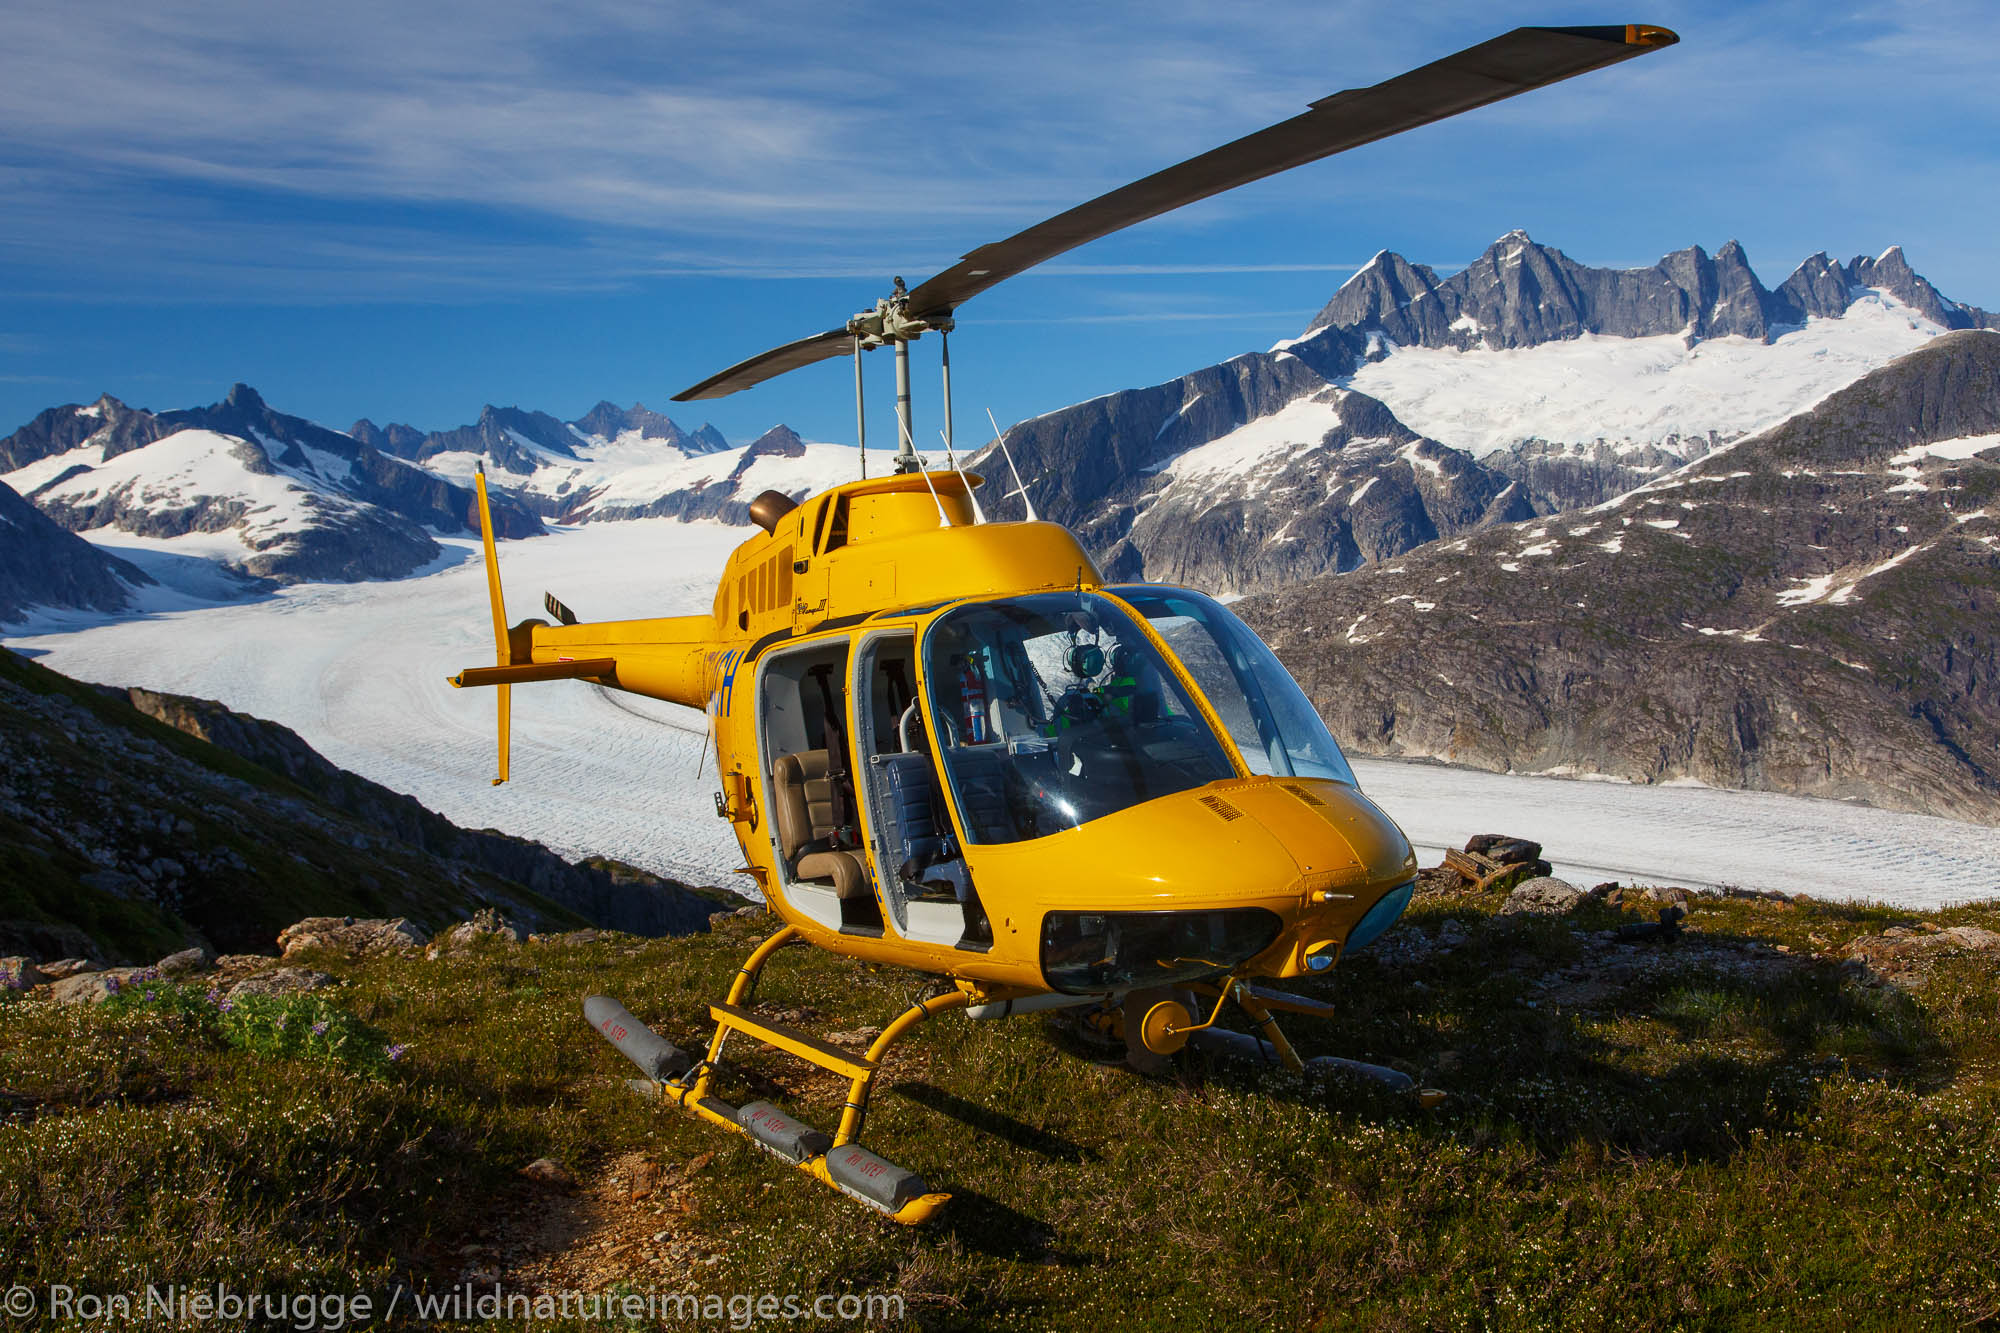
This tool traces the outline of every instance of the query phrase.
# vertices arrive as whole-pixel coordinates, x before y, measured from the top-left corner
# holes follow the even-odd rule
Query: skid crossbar
[[[917,1001],[889,1025],[861,1056],[795,1027],[754,1013],[746,1008],[765,963],[781,949],[799,940],[798,930],[787,925],[760,944],[735,975],[726,1002],[709,1006],[715,1026],[704,1058],[680,1077],[635,1084],[701,1119],[743,1135],[823,1182],[907,1225],[929,1220],[951,1195],[926,1189],[898,1202],[878,1191],[871,1196],[864,1179],[887,1173],[909,1174],[863,1151],[858,1143],[874,1081],[890,1048],[918,1024],[939,1013],[967,1006],[969,994],[955,989]],[[849,1089],[837,1131],[830,1140],[818,1134],[815,1143],[829,1145],[797,1159],[752,1131],[736,1108],[711,1095],[729,1033],[741,1032],[849,1080]]]

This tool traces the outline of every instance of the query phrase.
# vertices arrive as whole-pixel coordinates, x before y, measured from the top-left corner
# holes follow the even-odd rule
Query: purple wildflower
[[[207,1001],[212,1004],[216,1004],[222,1002],[222,994],[219,989],[212,987],[206,994]]]
[[[391,1062],[398,1061],[405,1053],[408,1047],[401,1043],[395,1043],[386,1048],[386,1057]]]
[[[233,1011],[236,1003],[233,996],[223,998],[218,1006],[220,1011],[226,1013]]]
[[[146,1002],[154,1002],[157,998],[157,992],[153,989],[149,987],[144,993],[143,997]]]
[[[115,995],[121,990],[121,984],[118,978],[114,977],[105,977],[104,982],[107,995]]]
[[[330,1024],[327,1020],[323,1020],[312,1025],[311,1031],[314,1036],[324,1036],[328,1031]]]

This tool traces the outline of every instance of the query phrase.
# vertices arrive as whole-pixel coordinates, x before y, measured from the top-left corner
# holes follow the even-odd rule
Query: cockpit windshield
[[[1326,778],[1359,787],[1355,775],[1315,709],[1270,649],[1238,617],[1210,598],[1188,590],[1139,585],[1110,590],[1137,610],[1174,652],[1225,725],[1252,772],[1262,775]]]
[[[923,672],[936,748],[971,843],[1016,842],[1046,836],[1153,799],[1238,775],[1224,749],[1174,673],[1137,624],[1116,603],[1092,594],[1066,592],[974,604],[947,613],[930,627],[923,644]]]

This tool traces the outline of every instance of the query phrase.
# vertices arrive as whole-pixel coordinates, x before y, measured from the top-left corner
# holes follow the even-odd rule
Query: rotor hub
[[[908,290],[903,277],[897,276],[890,297],[879,299],[873,309],[857,313],[847,321],[846,330],[859,339],[865,351],[895,341],[914,341],[927,332],[949,333],[956,326],[949,312],[934,312],[928,315],[912,315],[908,309]]]

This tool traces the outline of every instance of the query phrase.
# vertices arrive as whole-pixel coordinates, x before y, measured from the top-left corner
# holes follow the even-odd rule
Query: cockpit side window
[[[1262,775],[1323,778],[1358,786],[1354,773],[1316,710],[1270,649],[1235,615],[1207,596],[1184,589],[1141,586],[1110,589],[1140,613],[1173,651],[1221,719],[1252,772]]]
[[[968,842],[1012,842],[1045,836],[1158,797],[1237,776],[1227,752],[1145,632],[1118,605],[1095,595],[1055,594],[970,604],[939,617],[923,639],[924,680],[934,735]]]

